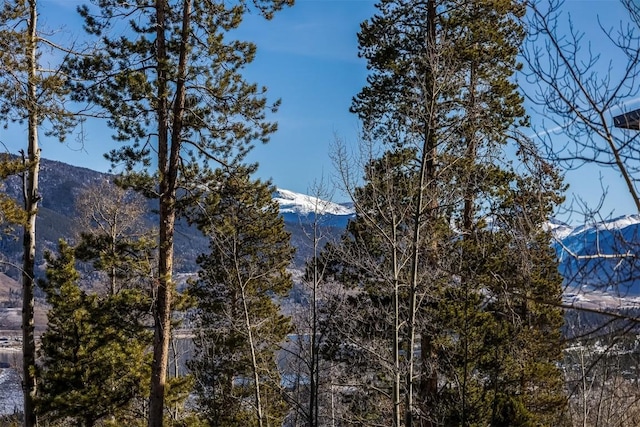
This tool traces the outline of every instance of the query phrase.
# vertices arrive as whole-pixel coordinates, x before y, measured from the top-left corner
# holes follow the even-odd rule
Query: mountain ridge
[[[557,253],[560,264],[559,269],[564,278],[565,294],[576,300],[584,301],[583,294],[601,295],[598,299],[613,297],[640,303],[640,215],[632,214],[583,225],[573,226],[552,218],[546,225],[553,237],[551,244]],[[43,273],[43,250],[56,250],[58,238],[72,238],[74,229],[75,197],[84,188],[93,183],[113,177],[113,175],[42,158],[40,187],[43,196],[37,224],[39,274]],[[276,187],[272,197],[279,203],[286,229],[291,234],[292,244],[297,249],[293,267],[301,268],[313,253],[313,245],[310,239],[314,226],[318,226],[323,243],[341,236],[349,220],[355,216],[355,210],[349,206]],[[176,252],[179,256],[176,273],[196,271],[195,259],[199,254],[207,251],[207,238],[181,220],[176,228]],[[5,238],[0,241],[0,252],[9,263],[18,264],[21,256],[21,244],[16,240]],[[20,199],[21,183],[17,176],[4,181],[6,192],[13,197]],[[6,262],[0,270],[15,279],[19,278],[18,270],[9,268]],[[153,210],[150,205],[149,222],[153,223]]]
[[[36,224],[37,251],[36,261],[40,278],[44,273],[44,251],[56,251],[58,239],[73,239],[76,230],[75,219],[75,198],[86,187],[105,180],[112,180],[115,175],[44,158],[41,161],[39,187],[42,197]],[[322,230],[323,242],[336,238],[341,234],[349,218],[353,216],[353,210],[342,205],[283,189],[276,189],[274,196],[279,202],[287,231],[291,234],[292,244],[297,248],[294,264],[300,268],[310,256],[313,244],[308,242],[311,228],[315,222]],[[208,249],[208,239],[184,220],[179,220],[176,226],[175,240],[177,257],[176,262],[176,273],[197,271],[196,258],[202,253],[206,253]],[[0,254],[5,259],[5,263],[0,265],[0,271],[15,279],[19,279],[20,275],[18,270],[8,264],[20,264],[22,253],[21,243],[16,232],[13,237],[0,238]],[[1,182],[4,186],[3,191],[17,200],[21,200],[22,183],[20,177],[13,176]],[[155,222],[157,217],[154,201],[149,201],[147,220],[150,228]],[[314,216],[315,206],[322,209],[316,221]]]

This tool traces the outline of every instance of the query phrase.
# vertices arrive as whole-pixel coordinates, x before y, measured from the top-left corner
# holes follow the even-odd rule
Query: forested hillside
[[[347,61],[343,52],[317,52],[308,36],[315,27],[330,28],[340,17],[324,15],[324,22],[300,22],[280,40],[251,30],[312,3],[289,0],[99,0],[76,5],[74,20],[67,19],[69,2],[5,0],[0,11],[0,123],[15,136],[0,156],[1,287],[3,326],[0,349],[21,363],[0,361],[0,396],[11,394],[20,378],[21,405],[0,419],[5,425],[83,426],[307,427],[640,426],[638,216],[613,219],[603,209],[608,190],[602,177],[599,199],[592,208],[579,195],[567,202],[567,174],[583,167],[603,168],[615,177],[640,213],[637,112],[624,113],[640,94],[640,8],[635,1],[621,0],[621,26],[599,27],[622,58],[599,74],[600,53],[582,47],[583,34],[571,22],[564,24],[561,0],[380,0],[350,33],[357,43]],[[292,73],[303,75],[309,89],[288,92],[314,106],[349,79],[330,67],[331,83],[316,83],[317,64],[360,61],[361,84],[348,84],[343,105],[357,122],[357,136],[352,142],[336,134],[326,154],[333,164],[330,192],[323,176],[310,187],[314,197],[280,189],[261,175],[256,152],[281,165],[280,159],[256,148],[279,135],[278,119],[285,103],[265,86],[266,75],[254,68],[262,41],[272,64],[285,64],[270,81],[293,83]],[[67,142],[73,137],[81,145],[99,138],[114,176],[43,159],[42,140]],[[315,164],[317,153],[306,140],[322,117],[303,120],[289,109],[290,137],[306,154],[287,162],[290,168]],[[62,32],[47,27],[47,10],[71,25]],[[575,228],[552,219],[557,215],[583,221]],[[346,205],[323,200],[335,187]],[[314,63],[313,72],[298,72],[301,62]]]
[[[38,276],[44,277],[44,251],[56,251],[59,239],[74,240],[83,229],[78,221],[77,201],[83,190],[100,183],[112,181],[114,176],[60,162],[41,159],[40,190],[42,197],[37,220],[38,236],[37,254]],[[178,224],[176,239],[179,255],[177,265],[177,272],[192,272],[196,271],[195,258],[206,250],[206,239],[193,228],[183,221]],[[0,240],[1,253],[11,263],[18,265],[22,256],[19,237],[16,232],[13,237],[9,236]],[[14,176],[5,181],[6,193],[17,200],[21,199],[22,183],[20,177]],[[149,200],[143,217],[147,228],[157,221],[157,203]],[[3,263],[4,272],[17,280],[20,272]]]
[[[40,190],[43,195],[37,220],[38,234],[37,256],[38,276],[44,276],[44,260],[43,255],[45,251],[55,251],[59,239],[74,240],[83,229],[78,222],[77,199],[83,190],[102,182],[113,180],[114,176],[61,162],[42,159],[40,182]],[[177,273],[193,273],[197,271],[196,260],[197,256],[207,251],[207,241],[196,229],[183,220],[178,222],[176,235],[177,259]],[[300,269],[311,254],[309,235],[311,219],[304,213],[290,209],[284,213],[286,230],[291,234],[292,244],[297,249],[294,259],[294,266]],[[18,232],[0,239],[0,251],[5,261],[18,266],[23,253]],[[347,208],[340,216],[328,216],[325,220],[320,219],[326,239],[337,239],[342,232],[350,212]],[[5,192],[17,201],[21,198],[22,183],[19,177],[13,176],[5,181]],[[146,226],[151,227],[157,219],[157,204],[149,200],[144,216]],[[19,276],[19,270],[4,262],[0,267],[4,273],[17,280]]]

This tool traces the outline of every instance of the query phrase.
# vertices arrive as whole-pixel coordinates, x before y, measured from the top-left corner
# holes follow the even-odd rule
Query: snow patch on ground
[[[640,297],[628,296],[618,296],[612,293],[609,293],[598,290],[586,289],[566,289],[563,293],[563,303],[571,306],[577,308],[595,309],[606,310],[615,309],[619,310],[626,309],[636,309],[640,308]]]

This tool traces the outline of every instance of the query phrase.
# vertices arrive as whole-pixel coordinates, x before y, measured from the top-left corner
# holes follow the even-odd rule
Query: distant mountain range
[[[640,302],[640,215],[627,215],[606,221],[574,227],[555,221],[549,223],[554,237],[553,245],[560,259],[560,270],[565,282],[565,299],[583,305],[593,303],[593,300],[620,300],[621,305],[633,304],[637,307]]]
[[[560,259],[560,271],[565,280],[565,299],[582,305],[597,304],[640,304],[640,215],[628,215],[608,221],[575,227],[561,222],[552,220],[549,224],[554,239],[552,243]],[[39,265],[43,268],[42,257],[43,250],[55,250],[59,238],[70,238],[74,235],[75,198],[81,189],[91,184],[109,178],[107,174],[59,162],[42,159],[40,186],[43,195],[37,227]],[[300,267],[312,256],[312,226],[317,224],[323,242],[339,237],[354,214],[353,208],[349,205],[336,203],[282,189],[276,189],[272,196],[280,205],[280,211],[297,250],[294,265]],[[177,272],[188,273],[196,270],[195,259],[199,254],[207,251],[207,239],[183,221],[177,225],[176,240]],[[10,263],[19,263],[21,255],[20,243],[17,239],[3,238],[0,242],[0,255]],[[21,183],[16,177],[4,183],[6,192],[16,198],[20,197]],[[7,267],[6,262],[1,270],[15,279],[19,276],[17,270]],[[148,217],[150,224],[156,219],[153,207],[150,203]]]
[[[43,254],[45,250],[56,251],[58,239],[71,239],[77,230],[74,219],[76,216],[75,199],[82,189],[111,177],[107,174],[61,162],[42,159],[39,186],[42,197],[37,222],[37,263],[40,267],[40,274],[43,274]],[[312,245],[310,238],[312,225],[316,222],[323,242],[337,237],[342,233],[348,220],[354,213],[349,207],[282,189],[277,189],[272,196],[280,203],[287,230],[291,235],[293,245],[297,248],[294,264],[299,267],[312,255]],[[175,239],[176,249],[176,272],[190,273],[198,269],[194,261],[198,255],[207,251],[208,240],[193,227],[190,227],[184,220],[177,223]],[[17,270],[7,264],[19,264],[21,257],[21,241],[16,236],[0,238],[0,254],[6,262],[0,265],[0,271],[16,279],[20,276]],[[0,189],[18,200],[21,199],[22,183],[18,177],[13,177],[4,182],[4,188]],[[150,227],[157,219],[153,202],[150,202],[147,217]]]
[[[350,205],[344,204],[339,204],[311,196],[292,192],[292,191],[281,189],[277,189],[273,194],[273,199],[279,203],[280,207],[280,211],[286,223],[291,224],[297,223],[311,225],[315,222],[317,224],[324,227],[333,227],[345,230],[348,220],[354,217],[355,211]]]

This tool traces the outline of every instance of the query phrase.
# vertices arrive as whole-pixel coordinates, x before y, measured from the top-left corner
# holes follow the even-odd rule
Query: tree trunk
[[[401,348],[400,339],[400,330],[402,322],[400,318],[401,314],[400,309],[400,276],[397,246],[394,244],[393,249],[394,288],[393,295],[394,324],[393,339],[393,389],[392,393],[393,403],[393,427],[401,427],[401,379],[400,352]],[[394,215],[393,224],[394,243],[398,241],[397,232],[398,227]]]
[[[414,225],[411,289],[413,293],[411,303],[411,326],[413,330],[410,337],[412,346],[408,355],[411,359],[410,368],[413,375],[413,348],[416,331],[415,326],[415,294],[418,283],[418,266],[422,263],[419,259],[419,247],[421,238],[420,229],[423,218],[426,212],[427,226],[433,227],[437,219],[437,213],[438,203],[436,195],[437,190],[436,179],[437,175],[436,170],[437,149],[434,120],[435,116],[435,97],[434,88],[435,84],[431,64],[435,61],[436,23],[436,9],[435,0],[429,0],[427,6],[427,23],[425,45],[428,67],[425,71],[424,82],[426,94],[424,103],[430,103],[425,110],[424,138],[422,152],[419,181],[419,192],[415,214]],[[422,416],[427,419],[421,424],[427,427],[434,425],[432,415],[429,406],[434,404],[435,397],[437,393],[437,374],[434,365],[435,359],[432,334],[423,328],[420,335],[421,355],[421,380],[419,400],[422,407]],[[427,263],[435,267],[437,246],[435,236],[430,232],[432,242],[427,249]],[[412,419],[409,415],[410,407],[407,407],[407,427],[413,426]],[[413,383],[411,379],[409,392],[413,391]],[[425,190],[430,198],[425,200]],[[408,399],[408,403],[414,403]]]
[[[156,0],[156,6],[157,32],[156,37],[158,85],[157,92],[158,148],[158,159],[160,200],[159,237],[158,284],[156,300],[154,310],[154,327],[153,358],[151,376],[151,385],[149,401],[149,427],[161,427],[163,423],[164,396],[166,381],[171,322],[170,318],[173,252],[173,238],[175,217],[174,206],[174,197],[170,190],[168,151],[168,133],[169,121],[168,117],[167,80],[166,62],[167,58],[165,35],[165,0]]]
[[[249,343],[251,356],[254,387],[254,397],[255,411],[258,427],[263,427],[264,423],[264,418],[262,404],[261,400],[259,368],[256,353],[255,343],[253,337],[252,328],[244,285],[239,281],[244,314],[245,326]],[[241,280],[240,276],[238,279]]]
[[[165,35],[166,0],[156,0],[157,36],[156,42],[157,46],[158,88],[157,96],[158,138],[158,168],[160,176],[160,202],[159,251],[158,271],[159,277],[156,304],[154,315],[155,324],[154,329],[153,357],[148,427],[161,427],[163,423],[164,397],[166,383],[169,346],[171,338],[171,310],[173,291],[172,273],[174,250],[174,234],[176,214],[176,192],[182,132],[185,97],[185,81],[191,6],[191,0],[183,0],[183,15],[180,52],[175,99],[173,107],[173,122],[169,125],[169,112],[167,64],[168,59]],[[168,140],[171,127],[171,141]]]
[[[38,179],[40,160],[40,153],[37,129],[39,119],[38,115],[36,95],[37,75],[36,63],[37,59],[37,36],[36,32],[37,18],[36,0],[29,0],[29,24],[27,45],[28,77],[28,149],[27,158],[23,159],[28,165],[23,182],[24,207],[26,212],[27,218],[23,231],[23,252],[22,285],[23,289],[22,320],[23,344],[23,384],[24,406],[24,427],[33,427],[38,423],[35,414],[34,399],[36,392],[35,364],[36,350],[34,332],[34,275],[36,235],[36,218],[39,198]]]
[[[471,118],[465,129],[467,144],[466,156],[467,160],[465,167],[469,169],[466,171],[467,181],[465,185],[463,215],[463,239],[471,239],[473,220],[475,213],[475,203],[474,186],[476,175],[475,168],[478,148],[475,133],[476,126],[475,119],[477,115],[475,90],[476,92],[476,64],[473,60],[470,68],[469,101],[469,107],[467,113]],[[463,374],[461,396],[462,400],[461,405],[461,422],[463,427],[467,425],[468,410],[467,409],[467,387],[469,376],[469,302],[470,294],[469,289],[470,283],[468,278],[463,274],[460,280],[464,291],[463,332],[461,337],[463,356]]]
[[[153,357],[150,400],[149,405],[149,427],[161,427],[163,423],[164,395],[166,382],[169,347],[171,335],[171,303],[173,291],[172,275],[173,257],[173,241],[175,218],[175,191],[169,191],[170,186],[166,175],[161,181],[160,187],[163,194],[160,203],[160,226],[159,233],[160,243],[159,252],[158,285],[154,315],[154,330]]]
[[[318,386],[319,374],[318,335],[318,320],[317,315],[318,303],[317,296],[319,282],[318,265],[318,247],[319,243],[318,232],[318,216],[319,214],[316,200],[316,208],[314,213],[313,232],[313,247],[314,249],[313,262],[312,315],[311,334],[311,364],[309,373],[310,377],[309,404],[309,416],[308,423],[309,427],[318,427],[318,398],[319,384]]]

